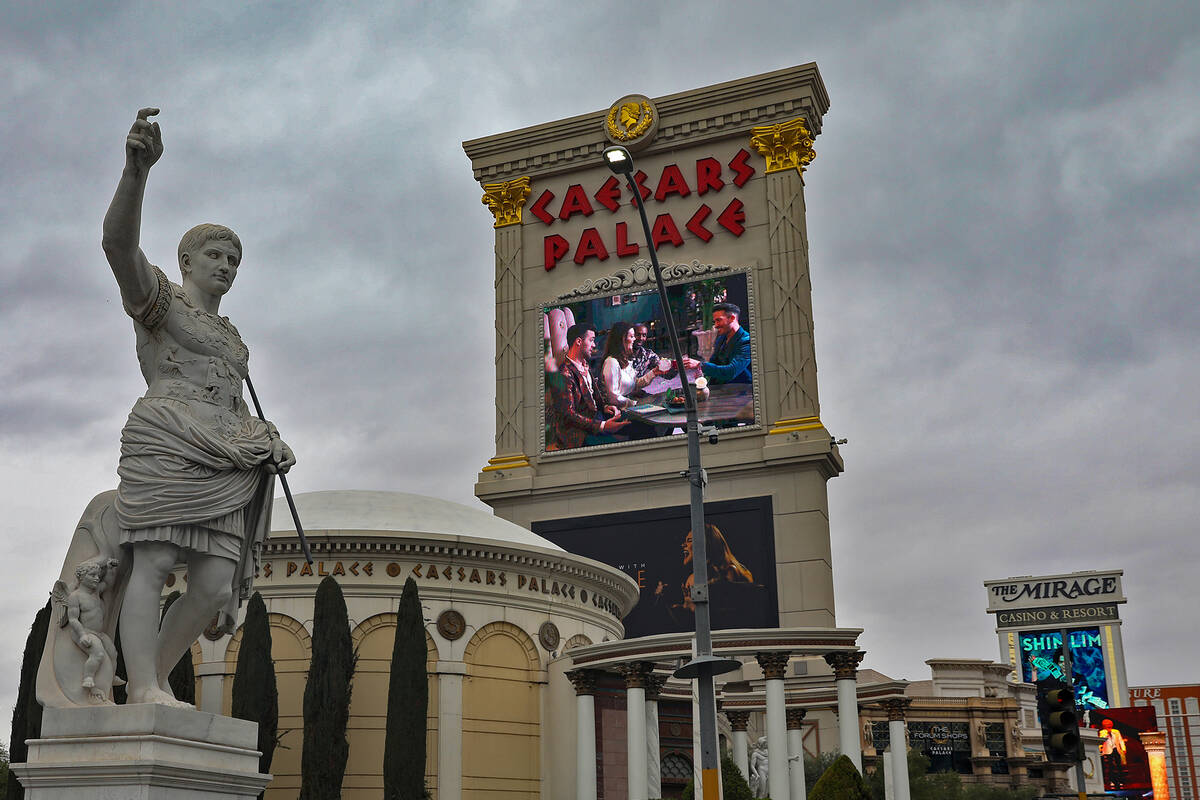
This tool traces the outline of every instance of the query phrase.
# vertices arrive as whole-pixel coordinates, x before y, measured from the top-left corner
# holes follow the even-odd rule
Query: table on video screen
[[[754,420],[753,393],[751,385],[743,383],[710,385],[710,398],[696,403],[700,424],[733,423],[752,424]],[[665,392],[640,398],[639,404],[626,410],[626,417],[652,425],[664,427],[685,427],[687,417],[684,408],[667,407]],[[662,406],[664,410],[638,410],[646,406]]]

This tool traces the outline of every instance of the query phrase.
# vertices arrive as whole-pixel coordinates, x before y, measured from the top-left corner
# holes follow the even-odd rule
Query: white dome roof
[[[487,511],[432,497],[398,492],[350,490],[335,490],[296,494],[294,498],[301,522],[306,531],[372,531],[463,536],[477,539],[563,552],[563,548],[513,523],[495,516]],[[295,525],[285,498],[275,498],[272,514],[272,532],[294,533]]]

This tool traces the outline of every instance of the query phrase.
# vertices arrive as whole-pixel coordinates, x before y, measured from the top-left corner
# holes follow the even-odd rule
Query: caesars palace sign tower
[[[683,411],[675,405],[679,365],[672,364],[664,314],[673,313],[684,351],[703,364],[709,394],[699,405],[701,423],[712,431],[703,444],[710,565],[731,584],[723,599],[714,585],[714,628],[835,625],[826,482],[844,469],[837,446],[820,419],[803,177],[830,101],[815,63],[660,97],[627,94],[605,109],[463,143],[495,221],[496,453],[482,468],[474,492],[498,514],[573,551],[619,567],[639,581],[641,600],[626,621],[627,637],[693,628],[684,584],[691,569]],[[629,148],[667,285],[669,313],[655,290],[647,244],[630,189],[602,163],[601,152],[612,143]],[[741,332],[720,337],[713,330],[714,305],[734,303]],[[605,416],[581,383],[606,391],[621,424],[598,425]],[[595,352],[567,341],[566,331],[579,322],[595,329]],[[644,336],[644,353],[624,347]],[[735,350],[741,361],[725,370]],[[591,367],[586,378],[573,364]]]

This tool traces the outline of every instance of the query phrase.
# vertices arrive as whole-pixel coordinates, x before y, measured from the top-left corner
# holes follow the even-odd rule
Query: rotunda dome
[[[328,490],[293,495],[303,528],[335,536],[340,533],[383,532],[460,537],[565,553],[561,547],[513,523],[495,516],[487,510],[427,496],[399,492],[355,490]],[[295,525],[285,498],[275,499],[272,515],[272,533],[294,533]]]

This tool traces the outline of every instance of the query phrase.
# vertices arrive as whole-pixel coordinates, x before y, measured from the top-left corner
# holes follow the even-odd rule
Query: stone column
[[[768,793],[772,800],[790,800],[787,745],[786,710],[784,690],[784,677],[789,657],[788,652],[759,652],[756,657],[766,680],[766,715],[768,771]]]
[[[462,800],[462,745],[463,681],[466,666],[462,662],[438,661],[438,711],[439,715],[438,736],[437,795],[440,800]]]
[[[884,780],[885,800],[895,800],[893,781],[893,774],[894,768],[892,758],[892,751],[890,746],[882,752],[881,756],[884,773]]]
[[[838,652],[826,654],[825,659],[834,671],[837,690],[839,742],[841,752],[849,757],[861,774],[862,770],[862,760],[858,713],[856,678],[857,667],[866,654],[859,652]]]
[[[905,719],[905,711],[912,701],[906,698],[895,698],[884,701],[882,704],[888,715],[889,726],[889,748],[892,754],[891,762],[892,768],[890,775],[885,775],[885,780],[892,783],[894,800],[910,800],[910,792],[907,753],[907,739]]]
[[[789,785],[791,800],[806,800],[806,795],[802,723],[806,715],[806,708],[789,708],[786,713],[786,719],[789,757],[788,762]]]
[[[592,670],[575,670],[566,673],[566,677],[571,681],[575,689],[577,698],[577,733],[576,796],[580,800],[597,800],[597,760],[595,730],[595,698],[597,673]]]
[[[750,712],[739,710],[728,710],[724,712],[729,721],[732,731],[732,742],[733,758],[743,777],[748,781],[750,780],[749,767],[749,746],[747,730]]]
[[[633,662],[620,667],[626,683],[627,738],[627,797],[631,800],[645,800],[649,797],[647,782],[646,686],[654,666],[648,662]]]
[[[661,753],[659,723],[659,700],[661,690],[667,679],[665,675],[651,675],[647,677],[646,694],[646,732],[647,754],[647,792],[649,798],[662,798],[661,780]]]
[[[496,456],[490,460],[484,471],[507,470],[530,466],[525,451],[523,411],[523,371],[520,359],[522,324],[521,224],[523,207],[531,191],[531,179],[526,176],[507,181],[484,184],[482,202],[490,208],[495,217],[496,297]]]
[[[771,305],[767,311],[775,320],[778,373],[774,387],[778,403],[774,426],[791,430],[805,423],[820,423],[813,335],[811,288],[802,172],[815,156],[812,137],[803,117],[782,123],[752,128],[750,144],[766,161],[767,224],[772,282],[766,295]]]

